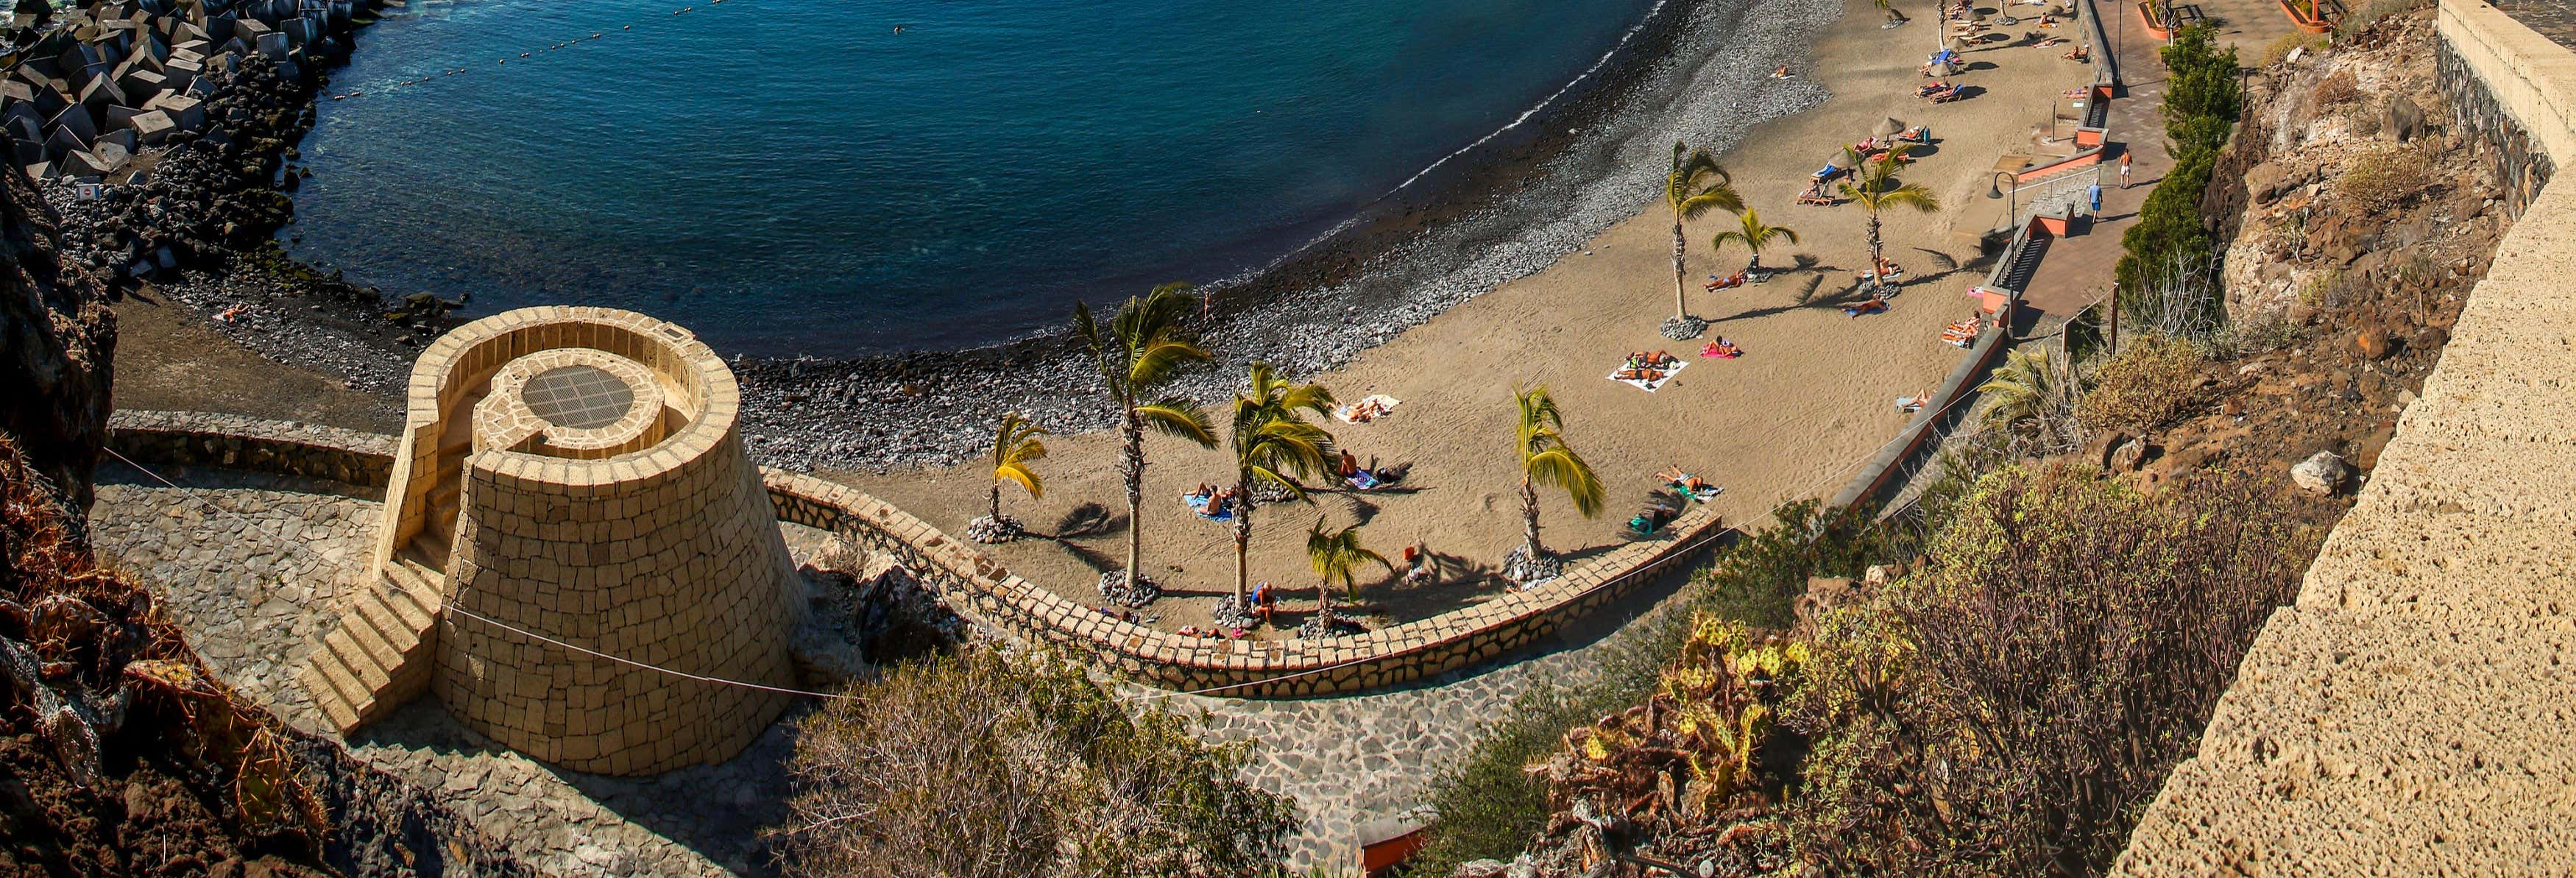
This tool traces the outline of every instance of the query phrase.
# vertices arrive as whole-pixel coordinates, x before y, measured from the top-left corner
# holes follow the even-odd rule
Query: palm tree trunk
[[[1235,542],[1237,553],[1237,580],[1235,592],[1235,600],[1238,607],[1248,610],[1245,601],[1248,591],[1248,543],[1251,530],[1250,514],[1251,506],[1248,480],[1239,478],[1236,488],[1237,506],[1235,513]]]
[[[1141,515],[1142,479],[1144,467],[1142,424],[1131,405],[1126,408],[1123,435],[1124,446],[1121,466],[1125,479],[1129,517],[1128,522],[1129,535],[1126,568],[1127,581],[1131,588],[1138,580],[1141,552]]]
[[[1521,486],[1521,496],[1525,528],[1525,545],[1527,552],[1533,560],[1544,555],[1545,551],[1540,543],[1539,528],[1539,512],[1533,483],[1525,476]]]
[[[1686,242],[1681,214],[1676,209],[1672,228],[1673,238],[1673,247],[1672,254],[1676,302],[1675,317],[1687,317],[1686,299],[1685,260]]]
[[[1000,493],[998,480],[990,487],[989,510],[988,516],[997,523],[1000,521],[999,502]]]
[[[1872,210],[1867,227],[1867,236],[1874,287],[1884,287],[1881,230],[1879,217],[1876,211]]]

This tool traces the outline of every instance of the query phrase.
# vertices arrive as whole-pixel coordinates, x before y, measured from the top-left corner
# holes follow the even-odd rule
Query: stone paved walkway
[[[104,467],[91,523],[102,555],[154,587],[199,650],[227,682],[304,729],[323,731],[319,715],[292,680],[312,635],[364,573],[380,505],[373,490],[315,480],[196,468],[155,470],[186,488],[170,489],[125,466]],[[424,699],[361,731],[349,744],[359,758],[420,785],[549,873],[580,876],[767,874],[773,870],[757,830],[783,817],[789,786],[782,766],[793,747],[785,722],[731,761],[644,778],[614,778],[555,770],[498,747],[459,725],[434,699]],[[1685,575],[1671,572],[1549,641],[1539,656],[1473,675],[1453,675],[1418,687],[1353,697],[1296,701],[1208,698],[1129,688],[1131,697],[1172,699],[1183,710],[1205,712],[1212,739],[1255,741],[1254,782],[1297,798],[1311,818],[1293,853],[1299,867],[1354,865],[1364,828],[1405,822],[1419,805],[1427,781],[1470,746],[1481,723],[1496,716],[1535,679],[1580,686],[1596,680],[1601,653],[1630,619],[1673,594]],[[809,528],[783,527],[800,563],[832,547],[832,537]]]

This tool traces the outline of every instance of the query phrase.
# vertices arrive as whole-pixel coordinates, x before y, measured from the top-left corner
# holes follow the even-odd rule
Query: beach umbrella
[[[1901,121],[1891,117],[1883,118],[1874,133],[1882,136],[1898,134],[1905,130],[1905,126]]]

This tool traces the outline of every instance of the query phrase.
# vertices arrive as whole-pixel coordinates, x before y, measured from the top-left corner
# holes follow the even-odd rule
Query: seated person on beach
[[[1277,597],[1276,589],[1265,581],[1255,585],[1251,593],[1252,613],[1258,616],[1264,624],[1271,623],[1276,609]]]
[[[1359,469],[1356,457],[1349,450],[1345,449],[1340,452],[1336,468],[1337,476],[1347,479],[1357,475]]]

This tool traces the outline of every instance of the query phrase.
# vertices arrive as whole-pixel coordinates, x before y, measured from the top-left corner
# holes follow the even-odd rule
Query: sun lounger
[[[1630,369],[1624,365],[1607,376],[1609,380],[1631,385],[1652,393],[1668,382],[1689,364],[1685,361],[1676,360],[1665,366],[1651,368],[1642,375],[1629,375]]]

